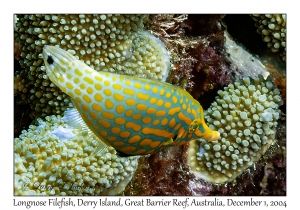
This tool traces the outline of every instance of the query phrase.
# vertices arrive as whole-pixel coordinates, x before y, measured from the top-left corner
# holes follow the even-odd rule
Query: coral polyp
[[[257,32],[262,35],[264,43],[265,42],[267,42],[267,46],[271,49],[272,52],[276,53],[280,53],[280,55],[283,61],[286,61],[286,14],[256,14],[252,15],[252,17],[256,22],[255,24],[257,28]]]

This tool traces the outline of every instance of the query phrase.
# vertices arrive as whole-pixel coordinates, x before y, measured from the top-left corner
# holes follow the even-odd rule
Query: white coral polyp
[[[262,113],[261,117],[261,121],[266,122],[274,121],[273,120],[273,114],[269,111],[271,110],[266,110]],[[272,108],[271,111],[273,111]]]

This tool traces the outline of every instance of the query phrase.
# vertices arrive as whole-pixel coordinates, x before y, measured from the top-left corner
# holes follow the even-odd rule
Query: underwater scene
[[[231,196],[235,195],[260,196],[286,196],[286,14],[14,14],[14,196],[40,195],[57,196],[107,195],[130,196]]]

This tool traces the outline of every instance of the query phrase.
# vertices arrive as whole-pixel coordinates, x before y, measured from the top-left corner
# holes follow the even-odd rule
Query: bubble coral
[[[286,59],[286,14],[255,14],[250,16],[256,21],[255,25],[257,28],[257,32],[263,36],[263,41],[268,42],[267,46],[271,49],[272,52],[279,52],[282,59],[284,62]]]
[[[122,74],[131,75],[159,80],[165,80],[169,69],[169,58],[168,53],[164,46],[159,40],[149,33],[144,31],[144,23],[148,15],[119,15],[115,14],[111,15],[94,15],[90,14],[86,15],[78,15],[74,14],[66,15],[62,14],[56,15],[48,14],[46,15],[39,14],[35,15],[17,15],[16,31],[15,34],[16,40],[21,46],[20,64],[24,70],[16,73],[16,76],[21,78],[20,83],[25,85],[16,85],[20,91],[28,94],[28,101],[31,105],[33,111],[32,117],[44,117],[52,114],[59,115],[64,113],[66,107],[70,106],[70,98],[60,91],[51,83],[46,74],[42,58],[42,50],[44,45],[55,45],[69,52],[76,57],[80,59],[92,68],[98,71],[107,71]]]
[[[84,195],[117,194],[123,191],[130,180],[137,167],[137,161],[139,157],[119,157],[111,146],[107,150],[97,154],[93,154],[94,149],[98,144],[94,137],[87,134],[85,128],[69,128],[60,116],[47,116],[45,122],[38,118],[38,126],[30,125],[28,130],[23,130],[21,135],[14,140],[15,174],[14,195]]]
[[[204,114],[210,128],[218,130],[221,135],[221,139],[213,142],[195,141],[191,141],[188,151],[188,161],[192,171],[199,177],[207,181],[215,183],[221,183],[230,181],[239,175],[260,158],[273,142],[275,135],[277,123],[281,112],[278,108],[282,103],[280,92],[271,81],[269,76],[266,81],[261,75],[252,79],[246,77],[224,88],[224,91],[219,90],[216,100]]]
[[[189,181],[195,176],[189,172],[189,167],[187,164],[187,144],[186,144],[179,147],[175,146],[168,147],[163,149],[156,153],[150,156],[142,156],[139,160],[139,165],[132,180],[124,192],[125,196],[154,196],[189,196],[193,195],[189,187]]]

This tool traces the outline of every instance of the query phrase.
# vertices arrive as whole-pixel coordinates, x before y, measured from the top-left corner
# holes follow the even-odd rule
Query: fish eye
[[[199,126],[200,125],[196,124],[193,126],[193,130],[196,130]]]
[[[198,123],[200,123],[198,119],[194,120],[189,126],[189,133],[193,133],[199,128],[200,124]]]
[[[48,56],[47,61],[49,65],[53,64],[54,62],[53,58],[51,57],[53,56]]]

